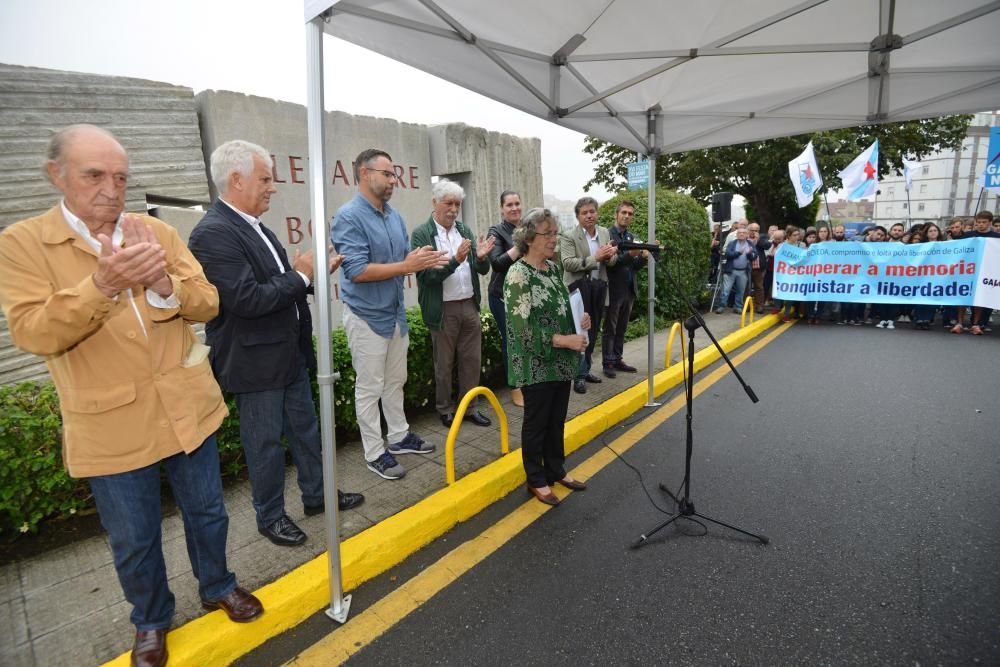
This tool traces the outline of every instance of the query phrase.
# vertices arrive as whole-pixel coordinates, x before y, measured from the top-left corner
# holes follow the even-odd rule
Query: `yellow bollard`
[[[679,333],[681,344],[681,358],[684,359],[684,351],[686,346],[684,329],[680,322],[675,322],[670,331],[667,342],[665,354],[664,369],[665,370],[669,367],[672,354],[672,347],[675,336]]]
[[[754,322],[755,312],[752,297],[746,297],[741,314],[741,328],[753,323]],[[749,313],[749,324],[746,320],[748,311]]]
[[[506,414],[494,393],[486,387],[480,386],[470,389],[459,404],[447,437],[446,446],[446,481],[449,486],[455,483],[454,456],[454,444],[465,414],[472,399],[480,395],[484,395],[493,407],[499,420],[500,424],[501,454],[509,454],[509,434]]]

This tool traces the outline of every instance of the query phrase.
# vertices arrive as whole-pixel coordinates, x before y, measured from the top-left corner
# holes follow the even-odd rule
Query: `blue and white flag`
[[[874,143],[847,166],[839,175],[841,179],[849,201],[855,201],[867,196],[875,194],[878,184],[878,139]]]
[[[922,163],[914,161],[908,161],[910,160],[902,159],[904,170],[905,188],[908,193],[912,188],[912,182],[914,174],[923,167]]]
[[[812,202],[815,194],[823,184],[823,182],[814,153],[811,140],[807,145],[803,153],[788,163],[789,173],[796,196],[799,207],[809,206]]]
[[[990,138],[988,152],[988,160],[983,177],[982,185],[985,189],[996,190],[1000,189],[1000,127],[995,126],[990,128]]]

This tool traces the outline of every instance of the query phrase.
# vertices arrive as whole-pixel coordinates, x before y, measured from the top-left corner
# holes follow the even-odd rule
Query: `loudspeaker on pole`
[[[731,202],[734,194],[730,192],[720,192],[712,195],[711,203],[712,213],[712,222],[724,222],[731,219]]]

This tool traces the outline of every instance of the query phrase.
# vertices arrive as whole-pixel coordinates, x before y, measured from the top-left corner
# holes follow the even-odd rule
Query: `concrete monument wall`
[[[410,231],[430,216],[433,180],[442,175],[460,183],[467,191],[461,218],[478,234],[485,235],[489,227],[499,220],[499,193],[508,188],[524,192],[526,202],[541,202],[540,140],[526,139],[457,124],[430,127],[331,111],[326,113],[326,224],[332,220],[338,208],[358,192],[353,171],[353,159],[365,148],[379,148],[391,154],[398,179],[390,204],[401,212]],[[206,164],[213,149],[227,141],[240,138],[264,146],[273,156],[276,193],[261,221],[273,231],[290,252],[309,249],[312,245],[308,175],[308,144],[305,106],[231,92],[203,91],[196,96]],[[331,292],[331,315],[333,327],[341,326],[340,275],[336,274]],[[413,276],[405,278],[404,291],[407,308],[416,304],[416,284]]]
[[[60,195],[43,174],[45,148],[54,131],[75,123],[92,123],[113,131],[130,154],[130,178],[126,205],[128,210],[145,211],[148,194],[207,201],[209,193],[192,89],[166,83],[0,64],[0,230],[15,222],[43,213],[57,203]],[[0,315],[0,384],[48,377],[41,358],[18,351],[11,343],[5,318]]]

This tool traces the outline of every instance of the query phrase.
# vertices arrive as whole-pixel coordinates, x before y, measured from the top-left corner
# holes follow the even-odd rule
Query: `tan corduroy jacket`
[[[13,343],[23,350],[44,356],[59,395],[63,420],[63,459],[70,476],[85,477],[124,472],[144,467],[182,451],[192,452],[217,429],[228,412],[207,359],[191,348],[200,345],[188,322],[206,322],[218,312],[218,294],[173,228],[154,218],[143,216],[167,254],[168,270],[180,308],[161,309],[150,306],[141,286],[133,291],[142,326],[125,291],[115,299],[106,298],[91,281],[99,259],[95,250],[68,226],[59,205],[41,215],[13,225],[0,234],[0,303],[5,313]]]

